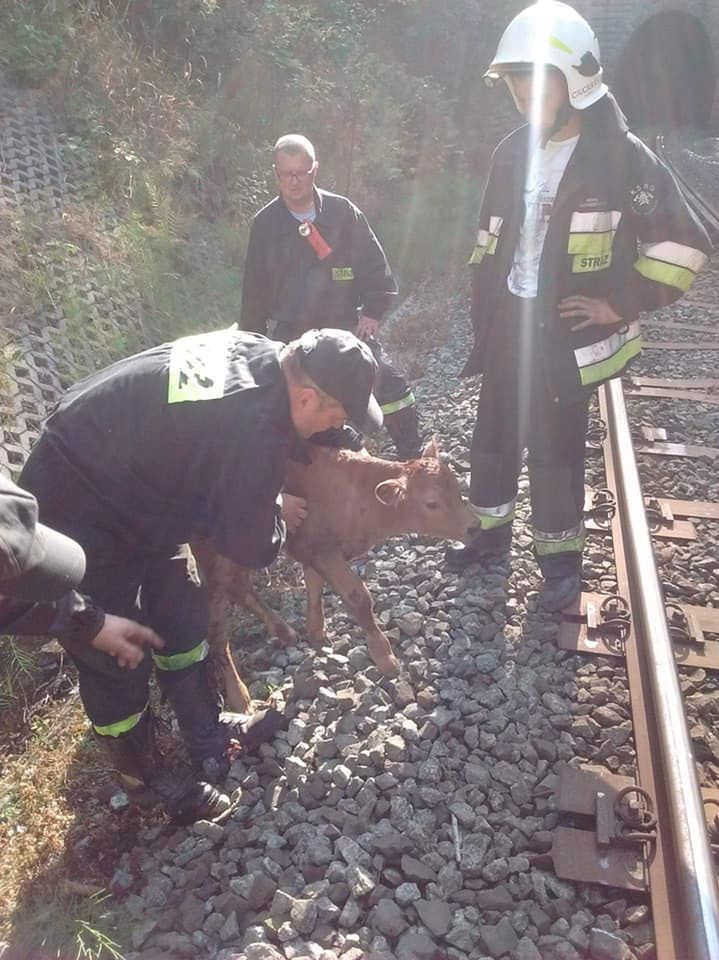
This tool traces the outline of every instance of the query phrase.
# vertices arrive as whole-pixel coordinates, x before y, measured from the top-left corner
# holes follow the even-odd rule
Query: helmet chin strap
[[[543,130],[541,139],[543,147],[550,140],[563,128],[568,124],[574,111],[568,100],[557,112],[554,122],[548,130]]]

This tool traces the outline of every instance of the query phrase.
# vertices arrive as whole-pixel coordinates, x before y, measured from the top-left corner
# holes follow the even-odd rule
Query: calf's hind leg
[[[385,676],[396,676],[399,672],[399,664],[392,650],[389,640],[379,628],[374,617],[372,598],[361,578],[354,573],[340,554],[313,560],[313,566],[322,579],[326,580],[341,598],[356,621],[365,631],[370,657]],[[320,610],[321,608],[321,583],[320,585]],[[309,588],[308,590],[308,614],[309,610]]]
[[[307,596],[307,613],[306,622],[308,638],[312,646],[318,648],[326,642],[324,613],[322,599],[322,592],[325,581],[324,577],[313,568],[307,565],[303,565],[304,577]]]
[[[249,690],[236,669],[230,647],[229,609],[231,604],[227,597],[218,591],[211,591],[209,599],[209,611],[208,640],[216,670],[220,676],[224,692],[224,705],[227,710],[239,713],[249,713],[251,709],[251,699]]]

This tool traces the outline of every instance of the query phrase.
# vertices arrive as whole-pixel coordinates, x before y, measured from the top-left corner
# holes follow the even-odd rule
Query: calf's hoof
[[[400,671],[400,665],[392,650],[388,641],[384,638],[383,641],[368,642],[368,651],[373,662],[384,676],[392,678],[398,676]]]
[[[274,634],[274,638],[278,646],[283,647],[296,645],[297,639],[297,635],[295,630],[286,623],[282,622],[275,625]]]
[[[231,713],[248,714],[252,713],[251,699],[248,691],[234,690],[226,690],[223,700],[223,706],[224,710]]]
[[[324,630],[313,630],[308,627],[307,637],[310,645],[313,649],[318,650],[328,645],[328,639]]]

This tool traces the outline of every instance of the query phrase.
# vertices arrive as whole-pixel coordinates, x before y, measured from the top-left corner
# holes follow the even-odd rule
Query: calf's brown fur
[[[307,635],[313,646],[319,647],[326,642],[322,590],[326,581],[342,599],[349,612],[365,631],[369,655],[384,675],[396,675],[399,667],[389,641],[376,622],[370,592],[348,563],[389,537],[413,532],[448,539],[467,540],[476,522],[461,494],[456,477],[440,456],[435,440],[424,449],[421,460],[394,462],[371,457],[366,451],[355,452],[312,446],[310,464],[290,462],[285,490],[307,500],[308,516],[295,534],[287,536],[287,552],[303,565],[307,596]],[[226,709],[247,713],[250,705],[250,694],[237,671],[230,653],[229,605],[237,602],[257,615],[281,645],[295,641],[295,631],[256,597],[248,570],[213,552],[207,544],[193,545],[208,589],[210,609],[209,641],[217,671],[224,684]]]

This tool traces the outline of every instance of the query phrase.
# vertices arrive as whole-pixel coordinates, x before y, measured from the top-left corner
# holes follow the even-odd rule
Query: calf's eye
[[[427,501],[425,504],[426,508],[432,510],[438,509],[441,507],[440,506],[439,502],[435,501]]]

